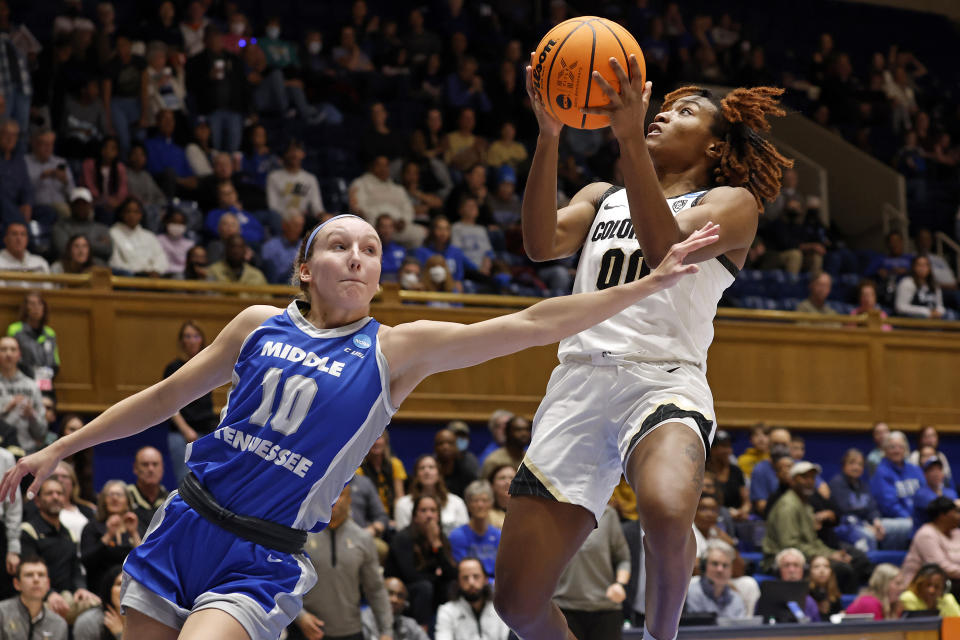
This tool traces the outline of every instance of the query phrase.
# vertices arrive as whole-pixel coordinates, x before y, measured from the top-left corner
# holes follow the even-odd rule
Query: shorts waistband
[[[562,357],[561,364],[571,363],[588,364],[600,366],[612,366],[630,364],[681,365],[688,365],[701,369],[701,363],[678,359],[660,359],[652,357],[633,354],[615,354],[608,352],[592,352],[580,354],[567,354]]]
[[[179,494],[183,501],[205,519],[219,527],[241,538],[279,552],[294,554],[302,552],[308,532],[254,517],[237,514],[219,505],[211,493],[206,489],[192,471],[185,476],[179,487]]]

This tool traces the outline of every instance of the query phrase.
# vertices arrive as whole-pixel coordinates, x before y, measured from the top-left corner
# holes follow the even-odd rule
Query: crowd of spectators
[[[314,8],[323,24],[277,18],[257,2],[164,2],[124,7],[48,2],[55,21],[39,29],[34,11],[1,0],[0,40],[6,54],[0,68],[3,122],[0,126],[0,211],[5,229],[25,223],[28,247],[14,237],[0,257],[0,267],[28,271],[81,272],[102,263],[118,274],[259,284],[288,282],[297,244],[306,229],[333,213],[352,211],[376,225],[391,254],[384,259],[383,279],[413,290],[551,295],[570,292],[576,257],[539,265],[526,259],[519,233],[520,196],[536,130],[524,88],[525,53],[548,27],[589,8],[554,0],[540,17],[526,6],[438,1],[405,8],[364,0]],[[827,270],[835,285],[813,310],[865,310],[870,298],[858,276],[871,279],[879,307],[890,315],[953,318],[959,302],[953,269],[933,251],[929,231],[950,231],[959,195],[954,139],[959,121],[949,100],[949,76],[932,73],[908,50],[896,47],[871,56],[859,39],[844,53],[839,35],[826,33],[811,41],[765,42],[752,18],[691,4],[638,0],[632,3],[604,2],[600,13],[627,25],[645,51],[649,78],[664,91],[681,82],[783,85],[790,103],[892,162],[908,176],[915,241],[886,256],[849,250],[842,239],[820,220],[818,198],[804,192],[793,171],[785,173],[783,193],[768,206],[746,269],[775,270],[771,276],[747,271],[724,302],[738,306],[812,310],[802,303],[809,278]],[[617,147],[608,130],[565,130],[561,143],[558,205],[592,180],[618,180]],[[931,204],[953,203],[947,223]],[[766,296],[785,280],[791,295]]]

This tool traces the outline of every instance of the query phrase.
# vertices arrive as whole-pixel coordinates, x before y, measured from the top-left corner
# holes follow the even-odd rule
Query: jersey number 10
[[[627,283],[643,277],[650,273],[650,269],[643,259],[642,250],[638,249],[631,253],[628,260],[622,249],[614,248],[605,252],[602,257],[597,280],[596,288],[600,290]],[[627,265],[625,276],[621,283],[621,277],[625,261]]]
[[[249,419],[249,423],[264,427],[270,420],[272,429],[284,435],[290,435],[296,432],[305,418],[318,390],[316,380],[300,375],[293,375],[287,378],[283,386],[280,402],[276,413],[272,413],[276,393],[283,371],[279,368],[270,368],[265,374],[261,384],[263,391],[261,403]]]

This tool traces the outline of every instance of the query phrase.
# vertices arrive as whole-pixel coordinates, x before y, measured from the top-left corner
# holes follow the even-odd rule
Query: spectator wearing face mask
[[[171,210],[163,219],[163,232],[157,235],[157,239],[167,259],[168,267],[165,273],[169,275],[178,276],[182,275],[186,265],[187,252],[194,246],[195,242],[186,236],[187,228],[185,215],[177,210]]]
[[[424,290],[436,292],[455,293],[462,293],[462,282],[454,280],[446,262],[442,256],[436,254],[429,257],[424,264],[424,270],[422,274],[422,279]],[[450,303],[435,301],[429,303],[433,306],[451,306]]]
[[[415,250],[414,254],[428,270],[431,265],[427,264],[431,256],[438,255],[442,257],[452,280],[452,289],[446,289],[444,284],[437,280],[430,280],[435,283],[433,290],[451,290],[462,291],[462,282],[467,271],[477,271],[476,267],[465,255],[462,250],[451,243],[451,226],[449,220],[444,216],[437,216],[432,220],[429,233],[422,247]],[[435,275],[439,279],[439,270]]]
[[[406,290],[422,291],[425,289],[423,284],[421,264],[417,258],[408,255],[403,261],[399,270],[398,279],[401,289]]]

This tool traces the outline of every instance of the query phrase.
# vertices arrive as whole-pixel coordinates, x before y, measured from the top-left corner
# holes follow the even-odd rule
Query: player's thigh
[[[251,640],[250,636],[238,620],[225,611],[213,608],[208,608],[190,614],[179,635],[179,640]]]
[[[180,634],[179,630],[168,626],[128,606],[125,612],[126,623],[123,634],[123,640],[176,640]]]
[[[496,565],[497,590],[510,589],[516,592],[533,596],[550,598],[564,568],[596,525],[595,515],[585,507],[534,496],[512,495],[502,530]]]

